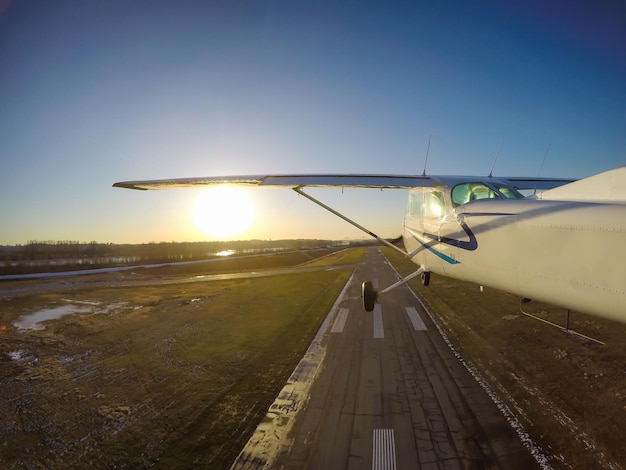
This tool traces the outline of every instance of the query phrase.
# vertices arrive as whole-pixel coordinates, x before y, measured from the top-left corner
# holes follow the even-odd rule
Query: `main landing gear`
[[[379,292],[375,290],[371,282],[367,281],[362,283],[362,298],[365,311],[373,311],[376,301],[380,295],[385,293],[403,284],[421,274],[421,281],[424,286],[428,286],[430,279],[430,273],[425,267],[420,267],[418,270]],[[376,239],[380,242],[406,256],[410,259],[418,252],[410,253],[406,252],[387,240],[379,236],[325,204],[303,191],[301,185],[300,187],[291,188],[297,193],[337,216]]]
[[[373,311],[376,301],[378,297],[378,293],[373,287],[372,283],[368,281],[362,282],[362,296],[363,304],[365,311],[369,312]]]
[[[416,277],[416,276],[421,275],[421,281],[424,286],[428,286],[430,279],[430,272],[421,266],[418,270],[379,292],[375,290],[371,282],[367,281],[362,283],[362,298],[364,309],[368,312],[373,311],[376,302],[379,296],[386,293]]]

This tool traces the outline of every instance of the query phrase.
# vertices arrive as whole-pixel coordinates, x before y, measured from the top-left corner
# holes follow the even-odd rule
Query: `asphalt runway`
[[[361,304],[360,285],[363,280],[371,280],[376,288],[383,288],[398,280],[397,274],[377,248],[371,248],[367,253],[346,287],[307,355],[319,358],[319,366],[303,367],[300,375],[311,379],[307,386],[302,378],[291,379],[232,468],[323,469],[520,469],[540,468],[538,461],[524,444],[507,419],[446,343],[429,316],[408,287],[402,286],[381,297],[373,312],[365,312]]]

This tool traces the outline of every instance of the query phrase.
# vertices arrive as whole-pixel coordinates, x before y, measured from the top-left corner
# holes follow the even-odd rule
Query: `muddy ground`
[[[0,468],[228,468],[299,361],[349,276],[350,270],[289,273],[267,277],[208,282],[204,276],[212,273],[194,266],[192,276],[181,274],[179,266],[169,273],[163,268],[51,281],[0,284],[0,311],[0,351]],[[20,317],[39,310],[71,305],[91,310],[39,324],[42,329],[19,330],[13,323]],[[250,261],[255,270],[266,262],[275,268],[278,258]],[[296,253],[282,265],[300,264],[304,258]],[[360,256],[357,252],[345,259],[351,264]],[[230,270],[233,261],[224,264]]]

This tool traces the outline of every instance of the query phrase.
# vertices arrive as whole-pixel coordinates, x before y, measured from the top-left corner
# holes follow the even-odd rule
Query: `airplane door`
[[[415,239],[413,234],[419,234],[423,233],[423,218],[422,214],[423,210],[423,192],[421,188],[410,191],[406,212],[405,211],[403,236],[405,247],[408,252],[414,252],[419,246],[419,242]],[[423,254],[418,253],[414,260],[418,262],[421,266],[423,261]]]
[[[431,190],[424,193],[423,210],[423,230],[435,243],[431,245],[434,250],[431,250],[431,259],[436,262],[439,270],[446,274],[450,274],[452,269],[458,269],[457,257],[458,255],[458,248],[454,243],[450,243],[451,235],[458,233],[459,226],[452,208],[450,204],[446,204],[444,193],[440,190]]]

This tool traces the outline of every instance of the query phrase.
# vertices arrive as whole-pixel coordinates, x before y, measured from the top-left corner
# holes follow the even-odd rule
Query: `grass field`
[[[622,468],[626,460],[626,371],[626,325],[575,312],[571,313],[571,328],[587,335],[604,341],[606,346],[583,340],[520,314],[518,298],[499,291],[488,289],[481,293],[478,286],[432,275],[429,288],[423,287],[419,280],[410,281],[410,287],[423,299],[464,359],[475,366],[520,418],[533,439],[555,458],[551,463],[554,468]],[[543,304],[533,302],[523,306],[545,320],[565,325],[566,311]],[[385,255],[403,276],[415,270],[416,266],[391,249],[383,248]]]
[[[165,468],[228,468],[254,430],[308,346],[352,271],[348,270],[295,273],[243,280],[167,284],[167,280],[184,276],[179,267],[170,272],[160,268],[160,272],[137,270],[128,286],[116,275],[110,275],[116,282],[107,284],[105,275],[93,283],[68,281],[42,293],[0,298],[0,322],[9,325],[22,314],[71,302],[94,306],[95,314],[72,315],[48,322],[45,330],[20,332],[10,328],[3,333],[0,354],[0,412],[3,418],[0,428],[0,468],[145,468],[155,466]],[[326,265],[358,262],[364,249],[345,251],[318,261]],[[296,255],[277,264],[284,266],[314,260],[314,255]],[[158,275],[159,283],[142,285],[136,279]],[[193,275],[202,274],[195,265]],[[258,259],[251,264],[258,270]]]

